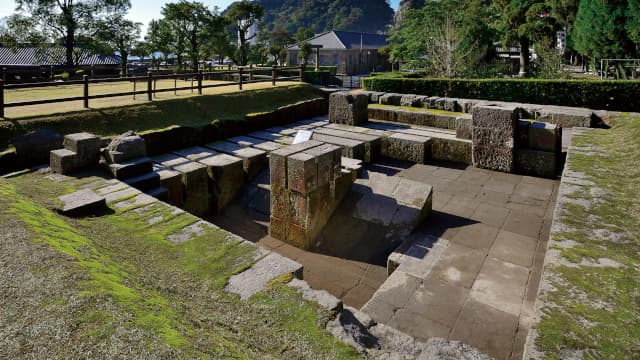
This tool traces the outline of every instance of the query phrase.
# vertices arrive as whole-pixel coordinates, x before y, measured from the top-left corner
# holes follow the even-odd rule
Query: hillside
[[[269,30],[277,28],[286,30],[291,33],[295,33],[300,27],[306,27],[316,33],[332,30],[340,30],[375,33],[384,32],[393,21],[394,11],[386,0],[308,0],[304,1],[294,0],[256,0],[266,10],[263,22]]]

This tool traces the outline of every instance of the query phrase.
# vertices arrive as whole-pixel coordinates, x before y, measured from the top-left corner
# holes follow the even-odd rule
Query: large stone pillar
[[[514,160],[516,127],[523,111],[519,108],[511,107],[476,106],[473,111],[473,128],[472,132],[473,154],[473,163],[476,167],[505,172],[510,173],[514,172]]]
[[[369,99],[367,94],[351,94],[347,92],[337,92],[330,95],[329,104],[329,119],[330,123],[344,124],[354,126],[368,121],[368,105]]]

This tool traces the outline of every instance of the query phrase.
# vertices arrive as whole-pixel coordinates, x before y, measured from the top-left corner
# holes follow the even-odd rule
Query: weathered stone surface
[[[476,167],[505,172],[514,172],[514,151],[517,121],[521,118],[522,109],[516,108],[496,107],[488,106],[475,106],[473,114],[473,162]]]
[[[336,93],[331,93],[329,101],[329,121],[332,123],[336,123],[352,125],[356,125],[367,121],[368,119],[367,107],[369,102],[368,96],[363,94],[352,94],[344,92],[340,92]]]
[[[97,194],[91,190],[81,190],[71,194],[59,197],[59,200],[62,204],[61,208],[59,209],[61,213],[71,216],[92,215],[107,209],[105,198]]]
[[[532,122],[529,128],[528,144],[530,149],[535,150],[551,152],[558,154],[561,152],[562,128],[554,124],[539,122]]]
[[[395,159],[411,161],[421,164],[428,162],[431,158],[431,140],[430,138],[400,133],[396,133],[383,140],[382,155]]]
[[[79,167],[85,167],[95,165],[97,164],[100,156],[100,138],[92,134],[86,133],[68,134],[64,137],[63,144],[65,148],[77,154],[78,164]]]
[[[124,182],[133,187],[142,191],[149,190],[156,187],[160,185],[160,178],[158,174],[154,172],[150,172],[145,174],[140,175],[124,180]]]
[[[362,133],[358,133],[328,128],[321,128],[312,130],[316,133],[330,136],[339,137],[364,142],[364,155],[362,160],[366,163],[369,163],[376,159],[380,154],[382,141],[381,137]]]
[[[287,160],[288,163],[287,168],[287,188],[291,190],[305,195],[315,190],[318,185],[318,170],[316,157],[303,152],[289,156]]]
[[[221,153],[228,154],[242,159],[244,170],[247,180],[251,179],[257,175],[267,163],[267,152],[256,148],[247,148],[233,143],[225,142],[218,142],[209,144],[205,146]]]
[[[338,146],[330,144],[325,144],[303,151],[305,153],[312,156],[316,159],[317,167],[317,185],[320,186],[327,184],[331,184],[339,175],[340,169],[337,165],[336,159],[341,157],[341,148]]]
[[[106,156],[109,163],[119,163],[138,158],[145,157],[147,156],[146,143],[141,137],[136,135],[132,132],[128,132],[113,139],[107,147]]]
[[[50,158],[50,152],[54,150],[61,149],[63,146],[63,137],[58,133],[50,129],[42,129],[25,135],[14,138],[12,142],[16,150],[17,157],[17,161],[21,163],[28,164],[46,163]]]
[[[318,303],[322,307],[333,312],[338,312],[342,311],[343,306],[342,301],[337,298],[324,290],[316,290],[311,288],[308,283],[302,280],[293,278],[293,280],[288,283],[289,287],[293,288],[299,292],[305,300],[312,301]]]
[[[147,173],[151,172],[153,168],[153,163],[151,159],[146,157],[131,160],[121,163],[113,163],[108,165],[109,170],[113,176],[117,179],[121,180],[141,175]]]
[[[401,101],[403,94],[389,93],[385,93],[385,94],[379,97],[379,104],[386,105],[400,106],[401,105]]]
[[[590,127],[598,122],[592,110],[587,109],[551,106],[538,106],[535,110],[537,121],[545,122],[555,124],[561,127],[571,128],[572,127]]]
[[[54,150],[50,152],[50,166],[52,171],[59,174],[68,174],[78,169],[79,167],[79,162],[76,154],[70,150],[64,149],[60,149],[58,150]]]
[[[518,173],[532,176],[548,178],[555,178],[556,176],[557,163],[559,159],[556,153],[526,149],[519,149],[516,153],[515,169]]]
[[[186,159],[182,158],[178,158],[173,161],[182,161],[177,165],[170,168],[182,174],[181,178],[184,189],[184,210],[185,210],[197,216],[201,216],[207,213],[210,206],[209,185],[209,179],[207,171],[207,166],[194,162],[190,162]]]
[[[154,171],[160,176],[160,185],[168,190],[167,202],[175,206],[182,207],[184,203],[184,187],[182,181],[182,177],[181,173],[173,170],[161,168]]]
[[[306,142],[285,147],[272,152],[271,153],[269,159],[270,177],[272,190],[274,187],[281,188],[286,188],[287,184],[286,168],[287,164],[287,157],[296,153],[321,145],[322,145],[322,142],[311,140]]]
[[[417,95],[409,94],[405,95],[403,95],[400,100],[400,106],[411,107],[412,107],[417,97]]]
[[[365,154],[365,143],[361,141],[327,135],[317,133],[313,132],[312,139],[314,140],[323,142],[339,146],[342,148],[342,156],[364,160]]]
[[[206,165],[209,178],[209,187],[212,198],[212,202],[215,201],[215,208],[219,211],[228,205],[238,193],[244,184],[244,163],[242,159],[226,154],[219,154],[217,155],[201,159],[197,162]]]
[[[456,137],[461,139],[472,140],[473,121],[471,116],[460,116],[455,119],[455,123]]]
[[[532,122],[528,120],[518,120],[516,129],[515,134],[515,147],[520,149],[521,148],[529,148],[529,137],[530,127]]]
[[[183,149],[175,151],[174,152],[176,155],[187,159],[193,161],[198,161],[202,159],[214,156],[218,154],[216,151],[202,147],[190,147],[192,148]]]
[[[247,270],[230,278],[225,290],[227,292],[240,295],[241,299],[246,300],[266,287],[269,281],[286,274],[292,274],[296,277],[301,278],[303,267],[299,263],[274,253],[270,253]]]

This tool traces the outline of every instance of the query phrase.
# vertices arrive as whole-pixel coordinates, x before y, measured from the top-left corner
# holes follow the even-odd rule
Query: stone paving
[[[413,236],[417,239],[432,239],[420,273],[396,270],[362,310],[378,322],[386,324],[424,341],[435,336],[464,342],[498,359],[520,359],[530,322],[545,254],[558,186],[558,181],[494,172],[475,168],[457,169],[446,165],[416,165],[406,168],[398,167],[396,175],[430,184],[434,187],[433,214]]]

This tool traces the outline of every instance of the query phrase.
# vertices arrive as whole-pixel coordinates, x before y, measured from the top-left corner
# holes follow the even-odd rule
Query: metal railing
[[[145,76],[139,76],[116,78],[105,78],[93,79],[85,74],[82,80],[59,82],[30,83],[5,85],[4,81],[0,78],[0,119],[5,119],[5,108],[77,101],[83,101],[84,108],[89,108],[89,100],[114,97],[133,96],[134,101],[137,95],[147,95],[148,101],[153,101],[154,94],[173,91],[175,96],[180,91],[188,90],[197,91],[200,96],[204,89],[237,85],[239,90],[243,90],[243,85],[255,83],[271,82],[274,87],[278,81],[304,81],[304,66],[288,67],[238,67],[236,70],[170,74],[164,75],[154,75],[151,71]],[[5,102],[5,90],[11,90],[56,87],[68,85],[82,85],[83,95],[81,96],[13,102],[9,103]],[[117,83],[118,82],[133,82],[133,91],[90,95],[91,84]],[[157,80],[165,80],[173,79],[175,85],[171,88],[156,89]],[[203,80],[222,76],[230,80],[215,84],[203,84]],[[178,87],[176,82],[180,79],[191,80],[191,85]],[[146,82],[146,88],[142,90],[137,90],[137,82]],[[278,76],[286,72],[290,73],[297,70],[298,76]],[[270,74],[264,76],[265,72]]]

